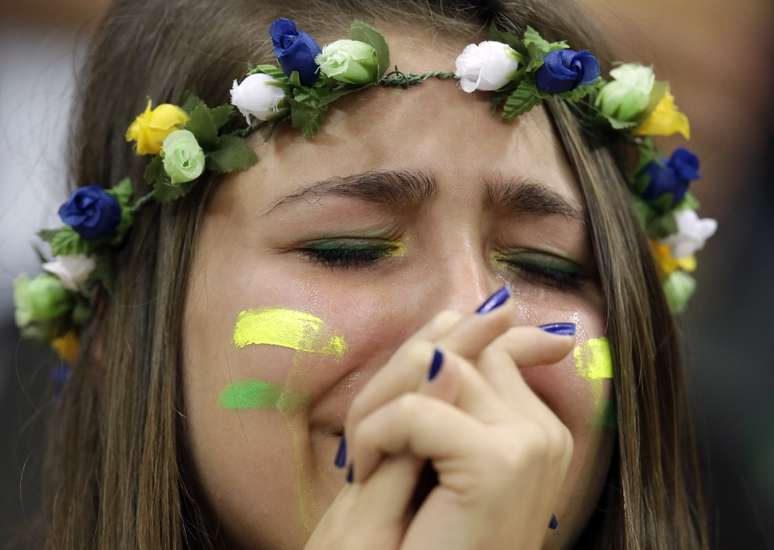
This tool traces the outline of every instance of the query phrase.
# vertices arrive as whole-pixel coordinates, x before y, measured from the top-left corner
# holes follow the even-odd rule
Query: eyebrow
[[[312,184],[279,200],[262,214],[266,215],[282,206],[303,200],[310,204],[316,203],[324,196],[339,196],[352,198],[396,209],[416,207],[432,200],[439,193],[439,186],[433,175],[419,170],[375,170],[347,176],[329,178]],[[485,208],[502,210],[514,214],[544,216],[557,215],[583,222],[585,221],[583,209],[543,184],[527,178],[515,177],[504,177],[498,174],[482,178],[484,192],[483,203]]]

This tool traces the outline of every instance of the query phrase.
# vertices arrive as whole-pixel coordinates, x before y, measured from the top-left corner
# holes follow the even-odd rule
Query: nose
[[[430,314],[446,309],[450,309],[472,313],[487,298],[503,286],[503,282],[497,279],[493,273],[480,248],[470,243],[457,245],[454,250],[437,258],[433,277],[429,280],[421,299],[423,300],[422,309]]]

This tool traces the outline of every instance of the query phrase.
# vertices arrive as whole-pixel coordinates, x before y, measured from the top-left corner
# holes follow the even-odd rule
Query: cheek
[[[576,324],[576,345],[573,351],[556,364],[522,369],[522,374],[529,386],[571,431],[575,440],[576,452],[581,452],[603,433],[615,427],[612,377],[613,373],[608,343],[604,336],[604,320],[600,314],[601,306],[594,295],[591,299],[536,289],[516,289],[514,295],[522,323],[536,325],[548,323],[568,322]]]

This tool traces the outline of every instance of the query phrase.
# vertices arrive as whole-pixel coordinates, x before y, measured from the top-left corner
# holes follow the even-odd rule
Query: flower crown
[[[690,274],[697,266],[693,255],[716,230],[716,221],[697,217],[698,202],[688,191],[690,182],[699,178],[699,159],[682,147],[662,159],[651,137],[678,134],[690,138],[689,119],[677,109],[667,82],[656,81],[652,68],[635,64],[620,64],[610,71],[610,80],[601,79],[599,62],[590,51],[573,51],[566,42],[549,42],[530,26],[521,38],[491,26],[488,41],[466,46],[456,60],[455,72],[401,73],[396,66],[391,72],[389,48],[381,33],[362,21],[353,21],[349,37],[320,47],[310,35],[297,29],[293,20],[281,18],[271,23],[270,34],[279,65],[262,64],[251,68],[241,83],[235,80],[230,91],[231,103],[212,107],[190,93],[180,105],[162,104],[153,108],[151,100],[126,131],[126,140],[135,144],[135,153],[151,157],[143,176],[150,192],[136,198],[131,180],[124,179],[108,190],[94,184],[77,189],[58,210],[65,227],[37,234],[50,245],[53,260],[43,263],[44,273],[31,280],[23,274],[15,282],[16,321],[23,335],[48,341],[65,361],[72,364],[78,356],[78,335],[89,320],[99,288],[111,292],[111,258],[124,242],[138,211],[149,202],[167,203],[188,194],[205,172],[224,174],[249,168],[258,161],[244,137],[261,130],[267,140],[278,124],[288,123],[308,137],[317,133],[331,104],[345,95],[376,86],[409,88],[429,79],[458,79],[463,92],[490,91],[492,110],[510,121],[553,96],[566,102],[586,130],[603,139],[615,138],[632,147],[638,154],[637,166],[626,175],[636,212],[649,237],[661,272],[664,291],[673,313],[682,310],[696,286]]]

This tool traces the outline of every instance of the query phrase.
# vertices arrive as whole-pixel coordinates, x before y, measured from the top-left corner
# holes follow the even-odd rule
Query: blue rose
[[[599,77],[600,73],[599,63],[592,53],[584,50],[579,52],[568,49],[564,49],[551,52],[545,56],[544,63],[536,74],[536,83],[539,90],[546,93],[557,94],[571,90],[581,85],[586,85],[591,83]]]
[[[319,77],[317,65],[314,58],[322,51],[320,47],[310,35],[303,31],[299,32],[294,21],[286,18],[278,18],[271,24],[270,31],[275,53],[285,74],[290,76],[293,71],[298,71],[302,85],[310,86],[316,82]]]
[[[646,165],[644,169],[650,181],[642,196],[645,200],[654,200],[667,193],[671,193],[673,197],[673,206],[681,201],[689,188],[690,182],[700,178],[699,165],[699,158],[686,148],[678,148],[672,153],[671,158],[660,161],[652,161]]]
[[[89,185],[79,189],[72,194],[68,201],[61,206],[58,212],[61,219],[65,224],[71,227],[84,239],[93,240],[109,237],[118,225],[121,219],[121,207],[117,199],[110,195],[97,185]]]

